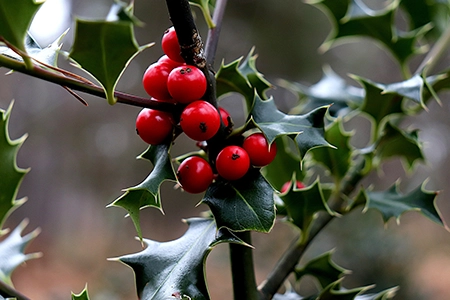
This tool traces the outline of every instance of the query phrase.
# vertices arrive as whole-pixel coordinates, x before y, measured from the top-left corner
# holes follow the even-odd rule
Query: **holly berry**
[[[191,103],[185,108],[181,114],[180,121],[180,126],[187,136],[194,140],[199,141],[203,141],[208,140],[216,134],[220,127],[220,117],[218,112],[214,106],[207,102],[202,100],[198,100]]]
[[[185,191],[192,193],[199,193],[204,192],[213,181],[213,172],[211,167],[208,162],[204,159],[200,157],[196,156],[191,156],[183,161],[180,165],[177,171],[177,177],[179,182]]]
[[[284,183],[280,191],[282,193],[283,193],[287,192],[290,188],[292,184],[292,181],[287,181],[289,182]],[[299,189],[303,188],[306,186],[300,181],[296,180],[296,188]]]
[[[205,94],[207,86],[206,78],[202,71],[196,67],[191,65],[185,65],[173,69],[170,73],[167,80],[167,87],[169,92],[171,96],[179,102],[186,104],[199,99]]]
[[[162,55],[158,60],[158,63],[162,64],[166,64],[169,68],[173,69],[182,65],[183,65],[183,63],[175,61],[171,59],[166,55]]]
[[[231,118],[229,112],[223,108],[221,107],[219,107],[220,115],[221,115],[222,123],[226,126],[224,127],[228,128],[232,127],[232,124],[230,124],[231,119],[228,118]]]
[[[222,177],[227,180],[236,180],[242,178],[246,174],[249,169],[250,165],[250,159],[246,151],[242,148],[238,146],[232,145],[226,147],[221,150],[217,156],[216,161],[216,167],[218,174]]]
[[[250,135],[246,138],[243,143],[243,147],[247,152],[249,156],[252,165],[260,167],[265,166],[272,162],[276,155],[277,149],[276,144],[269,145],[264,135],[258,132]]]
[[[172,133],[173,129],[173,119],[170,113],[165,112],[151,109],[145,108],[141,110],[136,119],[136,133],[140,136],[142,140],[149,144],[154,145],[160,144]]]
[[[170,58],[175,61],[183,63],[185,62],[181,55],[181,51],[176,33],[174,27],[171,27],[165,31],[161,43],[163,52]]]
[[[171,99],[171,96],[169,92],[167,87],[167,83],[168,77],[173,68],[166,64],[157,62],[150,65],[145,72],[143,78],[142,82],[145,90],[149,95],[155,98],[160,100],[164,100]]]

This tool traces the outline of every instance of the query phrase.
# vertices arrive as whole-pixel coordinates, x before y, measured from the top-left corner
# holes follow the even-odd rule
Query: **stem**
[[[225,10],[227,4],[227,0],[217,0],[213,16],[213,22],[217,25],[209,30],[205,48],[205,54],[207,63],[212,66],[214,64],[216,51],[217,51],[217,47],[221,29],[222,27],[222,22]]]
[[[259,300],[267,300],[272,299],[273,296],[282,285],[286,279],[295,269],[295,267],[305,251],[314,238],[328,225],[330,221],[334,219],[334,215],[326,214],[321,214],[315,221],[306,239],[300,238],[296,238],[279,260],[274,268],[267,278],[258,288],[260,292],[259,296]],[[332,211],[341,212],[343,208],[344,200],[344,195],[348,195],[355,190],[357,183],[361,180],[364,175],[365,160],[363,156],[362,158],[349,172],[342,182],[340,191],[329,198],[328,205]]]
[[[432,48],[427,54],[417,69],[415,73],[416,74],[420,73],[425,67],[430,70],[431,69],[435,66],[440,58],[441,58],[445,51],[450,45],[450,27],[448,27],[444,33],[440,37]]]
[[[229,245],[232,276],[234,300],[258,300],[258,293],[254,271],[253,254],[253,249],[247,246],[230,243]],[[233,233],[247,244],[251,244],[251,232],[246,231],[244,232],[239,232]]]
[[[2,281],[0,279],[0,296],[4,297],[5,298],[13,298],[17,300],[30,300],[30,298],[26,297],[16,290]]]
[[[0,66],[37,78],[50,82],[75,90],[106,99],[106,95],[102,87],[84,82],[76,79],[70,78],[34,65],[29,69],[23,62],[1,55],[0,55]],[[141,107],[146,107],[166,111],[174,111],[175,104],[156,101],[150,99],[116,91],[114,94],[119,103]]]

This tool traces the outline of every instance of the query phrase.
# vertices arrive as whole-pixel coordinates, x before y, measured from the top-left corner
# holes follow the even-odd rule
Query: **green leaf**
[[[75,38],[73,46],[69,56],[72,59],[84,70],[89,73],[100,82],[104,89],[109,104],[116,104],[116,99],[114,93],[116,85],[123,72],[133,58],[139,53],[154,44],[150,44],[142,47],[138,46],[134,36],[133,24],[130,22],[119,21],[115,22],[101,21],[87,21],[78,19],[76,23]]]
[[[382,161],[394,157],[400,157],[405,165],[405,170],[411,171],[414,165],[418,161],[424,161],[424,157],[422,151],[420,143],[418,140],[418,130],[407,132],[393,125],[391,120],[384,125],[382,134],[377,142],[375,150],[375,156],[376,160],[375,163],[378,164]]]
[[[344,278],[341,278],[336,281],[330,284],[323,289],[320,293],[319,297],[312,299],[329,300],[354,300],[358,298],[362,300],[364,296],[361,296],[361,294],[371,288],[372,286],[363,287],[359,287],[351,289],[346,289],[341,287],[341,283]]]
[[[26,201],[26,198],[16,200],[18,189],[24,176],[28,171],[28,169],[22,169],[17,166],[17,152],[27,137],[25,135],[15,140],[11,140],[9,136],[8,129],[9,120],[13,104],[12,102],[6,111],[0,109],[0,179],[0,231],[2,230],[5,220],[12,212],[15,209]]]
[[[278,110],[273,99],[263,100],[256,94],[253,108],[250,115],[254,124],[263,132],[269,142],[272,143],[278,136],[287,135],[292,136],[299,150],[301,159],[311,149],[317,147],[325,146],[329,147],[331,145],[324,139],[324,117],[328,107],[320,107],[304,115],[288,115]]]
[[[81,293],[77,294],[72,293],[72,295],[71,299],[74,300],[88,300],[90,299],[88,293],[87,286],[86,286]]]
[[[290,222],[291,222],[304,232],[307,232],[314,219],[316,214],[321,211],[325,211],[330,214],[333,214],[328,206],[319,180],[317,179],[314,183],[302,189],[297,189],[293,184],[290,190],[285,194],[280,195],[280,196],[284,203]]]
[[[306,103],[301,103],[298,108],[294,108],[295,111],[306,112],[315,109],[316,107],[330,105],[329,112],[331,116],[337,116],[340,112],[344,113],[348,107],[353,108],[361,106],[362,105],[365,93],[364,89],[348,85],[344,79],[338,75],[329,67],[324,67],[324,74],[318,83],[310,86],[309,87],[296,82],[291,82],[284,80],[279,81],[280,85],[297,94],[301,100],[304,98]]]
[[[353,78],[358,81],[362,85],[366,92],[366,95],[361,110],[362,112],[371,117],[371,118],[374,123],[374,133],[376,134],[381,123],[384,118],[391,115],[398,115],[404,114],[402,107],[402,103],[403,97],[399,95],[395,94],[387,93],[383,93],[384,88],[378,84],[366,79],[356,76]]]
[[[0,37],[16,48],[26,53],[25,40],[26,34],[34,16],[45,0],[17,0],[13,1],[7,0],[0,0]]]
[[[209,206],[215,218],[219,228],[226,227],[233,231],[248,231],[253,230],[263,232],[269,232],[272,228],[274,224],[276,214],[275,213],[274,196],[273,189],[258,170],[254,169],[249,171],[247,175],[241,179],[237,181],[230,182],[219,180],[213,183],[207,190],[202,202]]]
[[[257,94],[264,97],[267,100],[266,91],[274,86],[264,78],[263,74],[258,71],[256,67],[256,63],[257,55],[254,54],[254,46],[245,59],[239,67],[239,71],[247,78],[254,90],[256,90]]]
[[[343,128],[343,122],[342,118],[338,118],[325,128],[325,139],[337,148],[323,147],[310,150],[314,160],[322,165],[329,170],[330,174],[334,177],[335,181],[339,182],[346,174],[350,167],[352,154],[352,150],[349,143],[350,139],[353,134],[345,131]]]
[[[209,29],[212,29],[216,27],[216,26],[211,16],[210,9],[211,4],[211,0],[192,0],[194,1],[189,1],[189,2],[191,5],[199,7],[201,10],[205,20],[207,24]]]
[[[265,98],[265,91],[272,86],[256,68],[256,61],[257,55],[253,55],[254,49],[253,47],[243,62],[242,63],[243,57],[236,60],[229,64],[225,65],[223,63],[216,74],[216,89],[217,97],[233,92],[236,92],[244,96],[247,112],[249,112],[254,105],[255,91]]]
[[[165,181],[176,181],[176,177],[171,162],[169,151],[170,145],[161,144],[156,146],[150,146],[139,158],[147,159],[155,166],[147,178],[143,182],[136,186],[126,189],[124,194],[108,206],[117,206],[126,209],[132,219],[140,238],[142,238],[142,233],[139,223],[139,214],[140,210],[146,207],[154,207],[162,210],[160,195],[160,186]]]
[[[399,62],[403,66],[411,55],[419,53],[419,51],[416,47],[417,42],[430,28],[430,26],[426,26],[407,32],[403,32],[395,28],[394,19],[400,1],[393,1],[383,9],[375,11],[366,6],[362,1],[350,0],[325,0],[323,1],[314,1],[313,4],[319,4],[328,12],[327,14],[331,19],[334,29],[321,48],[327,50],[339,40],[343,38],[358,36],[368,37],[373,39],[386,47]]]
[[[291,181],[294,173],[295,175],[295,179],[301,181],[302,181],[305,175],[304,172],[306,170],[301,168],[301,162],[298,153],[293,153],[291,146],[292,142],[288,137],[284,136],[276,139],[275,141],[277,148],[277,153],[274,160],[268,165],[262,169],[263,175],[269,182],[273,186],[280,190],[284,183]]]
[[[111,7],[109,12],[106,18],[107,21],[123,21],[130,22],[135,25],[137,26],[141,26],[141,27],[145,24],[137,18],[134,14],[134,0],[131,1],[130,4],[117,0],[115,0],[115,2]]]
[[[387,223],[390,218],[395,217],[398,224],[400,222],[400,218],[403,213],[410,211],[416,211],[421,213],[434,222],[442,226],[445,226],[435,205],[435,199],[437,195],[437,192],[426,191],[423,186],[425,183],[409,193],[405,194],[400,193],[398,188],[399,182],[398,182],[386,191],[376,192],[369,192],[365,191],[364,193],[366,200],[365,210],[373,208],[378,210],[382,215],[384,222]]]
[[[339,266],[332,261],[331,256],[333,252],[329,251],[311,260],[306,264],[300,268],[296,268],[295,272],[297,280],[300,280],[302,276],[307,275],[311,275],[317,278],[322,288],[328,286],[346,274],[351,272]]]
[[[23,236],[21,235],[26,227],[29,221],[24,220],[11,232],[9,234],[5,239],[0,242],[0,280],[7,284],[12,286],[11,276],[13,272],[18,266],[22,264],[28,260],[41,257],[41,253],[24,254],[25,249],[38,234],[39,234],[40,230],[36,229],[29,233]]]
[[[215,245],[222,243],[234,243],[247,245],[226,229],[217,230],[216,224],[213,219],[194,218],[186,221],[189,227],[186,233],[178,239],[163,243],[145,239],[144,242],[147,246],[145,250],[135,254],[127,255],[117,258],[122,262],[130,266],[135,271],[136,285],[139,299],[148,300],[185,299],[205,300],[209,299],[205,277],[205,264],[207,256]]]

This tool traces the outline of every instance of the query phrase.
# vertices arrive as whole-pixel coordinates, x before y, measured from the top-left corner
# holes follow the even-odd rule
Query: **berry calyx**
[[[237,180],[241,178],[246,174],[249,169],[250,165],[250,159],[246,151],[242,148],[238,146],[232,145],[226,147],[221,150],[217,156],[216,161],[216,168],[219,175],[223,178],[227,180]]]
[[[157,62],[150,65],[145,72],[143,76],[142,83],[145,90],[150,96],[160,100],[166,100],[172,98],[169,92],[167,87],[167,83],[168,77],[173,68],[166,64]]]
[[[181,55],[181,51],[176,33],[174,27],[171,27],[165,31],[161,42],[163,52],[171,59],[175,61],[183,63],[185,62]]]
[[[202,100],[198,100],[191,103],[185,108],[181,114],[180,121],[180,126],[187,136],[194,140],[199,141],[203,141],[208,140],[214,136],[218,131],[220,127],[220,117],[218,112],[214,106],[207,102]]]
[[[191,156],[183,161],[178,168],[177,173],[177,177],[180,184],[184,190],[190,193],[200,193],[205,191],[209,186],[212,182],[214,177],[213,174],[212,169],[208,162],[204,159],[200,157],[196,156]]]
[[[247,152],[250,158],[251,164],[258,167],[266,166],[272,162],[276,156],[277,148],[275,143],[269,145],[264,135],[258,132],[250,135],[246,138],[243,143],[243,147]]]
[[[141,110],[136,119],[136,131],[143,141],[151,145],[157,145],[162,143],[173,131],[173,118],[171,114],[166,112],[145,108]]]
[[[189,103],[196,100],[201,99],[206,92],[207,84],[206,78],[202,71],[196,67],[191,65],[184,65],[175,68],[171,71],[167,79],[167,87],[170,95],[179,102],[185,104]]]
[[[289,181],[285,183],[284,183],[280,191],[281,193],[285,193],[286,192],[291,188],[292,182],[293,181]],[[296,187],[297,189],[301,189],[305,187],[305,185],[300,181],[296,180]]]

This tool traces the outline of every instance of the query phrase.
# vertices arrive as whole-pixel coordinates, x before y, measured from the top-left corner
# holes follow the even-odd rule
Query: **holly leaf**
[[[12,231],[9,234],[5,239],[0,242],[0,280],[9,285],[12,286],[11,276],[13,272],[18,266],[31,259],[37,258],[41,257],[41,253],[37,253],[25,254],[25,249],[38,234],[39,234],[40,230],[36,229],[22,237],[22,234],[28,223],[28,221],[24,220]]]
[[[349,108],[355,108],[362,105],[365,93],[364,89],[348,85],[344,79],[338,75],[328,66],[326,66],[323,71],[324,73],[320,81],[313,85],[308,86],[295,82],[291,82],[284,80],[279,81],[279,84],[283,87],[298,95],[301,100],[306,100],[293,110],[303,112],[310,111],[317,107],[322,106],[330,105],[329,110],[330,115],[334,117],[338,115],[340,112],[344,112]]]
[[[317,278],[322,288],[328,286],[337,280],[345,275],[351,272],[339,266],[331,260],[332,251],[329,251],[309,261],[308,263],[301,267],[297,267],[295,270],[295,274],[298,281],[304,276],[307,275],[311,275]]]
[[[325,287],[320,293],[320,295],[316,298],[311,299],[332,300],[354,300],[361,296],[361,294],[371,288],[373,286],[360,287],[349,289],[342,288],[341,283],[344,278],[342,277]]]
[[[202,202],[209,206],[215,218],[219,228],[225,227],[233,231],[248,231],[253,230],[263,232],[270,232],[274,224],[276,214],[275,209],[273,189],[258,170],[254,169],[249,171],[247,175],[237,181],[227,182],[229,181],[218,180],[211,185],[207,190]]]
[[[145,24],[137,18],[134,14],[134,0],[131,1],[130,4],[117,0],[115,0],[115,3],[113,3],[108,14],[106,18],[106,20],[111,22],[114,21],[123,21],[130,22],[135,25],[138,26],[142,26]]]
[[[142,238],[142,234],[140,226],[139,215],[140,210],[147,207],[154,207],[162,211],[162,208],[160,194],[160,186],[165,181],[176,181],[176,177],[171,162],[169,151],[170,145],[161,144],[156,146],[150,146],[139,158],[149,160],[154,166],[153,170],[143,182],[136,186],[126,189],[124,194],[108,206],[114,206],[121,207],[127,210],[136,228],[139,237]]]
[[[424,157],[422,151],[420,143],[418,140],[418,131],[416,130],[408,132],[397,127],[390,121],[384,125],[382,134],[377,142],[375,150],[375,156],[376,160],[375,163],[378,164],[382,161],[394,157],[400,157],[405,166],[405,170],[411,171],[414,165],[418,161],[424,161]]]
[[[10,140],[8,129],[9,119],[13,105],[13,101],[6,111],[0,109],[0,191],[0,234],[6,219],[14,210],[25,202],[26,198],[16,200],[18,190],[24,176],[29,170],[20,168],[17,165],[17,153],[26,138],[26,135],[14,140]]]
[[[75,38],[69,57],[76,62],[78,66],[98,80],[103,87],[109,104],[116,104],[116,99],[114,93],[117,83],[125,69],[134,57],[143,50],[153,45],[151,44],[139,47],[134,36],[133,24],[130,22],[118,21],[114,22],[102,21],[89,21],[77,19],[76,23]]]
[[[374,132],[378,131],[378,127],[383,119],[388,116],[397,114],[404,114],[402,107],[402,103],[403,97],[397,94],[387,93],[383,93],[384,88],[378,84],[369,80],[356,76],[352,77],[359,82],[363,87],[366,92],[364,102],[360,110],[367,115],[374,123]]]
[[[414,190],[407,194],[403,194],[399,192],[399,182],[396,182],[391,188],[385,191],[373,192],[375,191],[363,191],[362,195],[364,195],[366,201],[364,210],[373,209],[378,210],[381,214],[385,223],[387,223],[390,218],[395,217],[397,223],[400,223],[400,218],[403,213],[410,211],[416,211],[421,213],[434,222],[445,227],[438,211],[435,206],[435,199],[437,195],[437,192],[428,191],[424,189],[423,185],[418,187]]]
[[[289,221],[295,225],[304,232],[307,232],[316,214],[321,211],[325,211],[330,214],[334,214],[333,213],[328,206],[318,178],[314,183],[302,189],[297,189],[293,184],[290,190],[284,194],[280,195],[280,197],[283,201],[289,218]]]
[[[298,153],[293,153],[291,145],[292,143],[291,139],[285,136],[276,139],[275,142],[277,149],[277,153],[274,160],[268,165],[261,170],[265,178],[269,181],[271,185],[277,188],[277,190],[281,190],[283,184],[291,180],[294,174],[296,180],[302,181],[305,175],[304,172],[305,170],[301,168],[301,162]]]
[[[379,10],[374,10],[370,8],[362,1],[350,0],[325,0],[321,1],[309,1],[313,4],[320,5],[326,10],[334,29],[321,47],[323,50],[327,50],[343,38],[358,36],[368,37],[373,39],[388,49],[397,61],[403,66],[411,55],[421,52],[416,46],[418,41],[432,27],[427,25],[408,32],[403,32],[396,28],[393,21],[400,1],[393,1],[383,9]],[[377,31],[372,29],[377,27]]]
[[[314,160],[319,163],[329,171],[336,181],[340,181],[345,175],[350,167],[352,154],[352,150],[349,142],[353,134],[345,131],[343,128],[343,122],[342,118],[338,118],[325,128],[325,139],[337,148],[326,147],[322,147],[310,150]]]
[[[74,300],[88,300],[90,299],[88,293],[87,286],[86,286],[81,293],[77,294],[72,293],[72,295],[71,299]]]
[[[23,52],[26,52],[25,39],[29,27],[34,16],[37,12],[44,1],[42,0],[18,0],[14,1],[4,0],[0,0],[0,38],[6,40],[9,44]]]
[[[213,247],[221,243],[236,243],[248,246],[226,229],[223,228],[217,231],[216,224],[213,219],[193,218],[186,221],[189,227],[185,234],[178,239],[163,243],[145,239],[146,249],[138,253],[122,256],[117,259],[129,266],[135,271],[136,286],[139,299],[146,300],[187,299],[205,300],[210,299],[208,293],[205,278],[205,270],[204,266],[208,255]]]
[[[330,147],[331,145],[324,139],[324,117],[328,107],[320,107],[304,115],[288,115],[278,110],[272,98],[263,101],[257,94],[251,112],[251,122],[263,132],[270,144],[279,136],[287,135],[293,138],[299,150],[301,159],[311,149],[324,146]]]
[[[265,79],[263,74],[258,71],[256,67],[256,62],[257,56],[254,52],[255,48],[253,47],[245,59],[239,67],[239,71],[247,78],[251,85],[254,90],[256,90],[257,94],[264,97],[267,100],[266,91],[274,86],[271,83]]]

